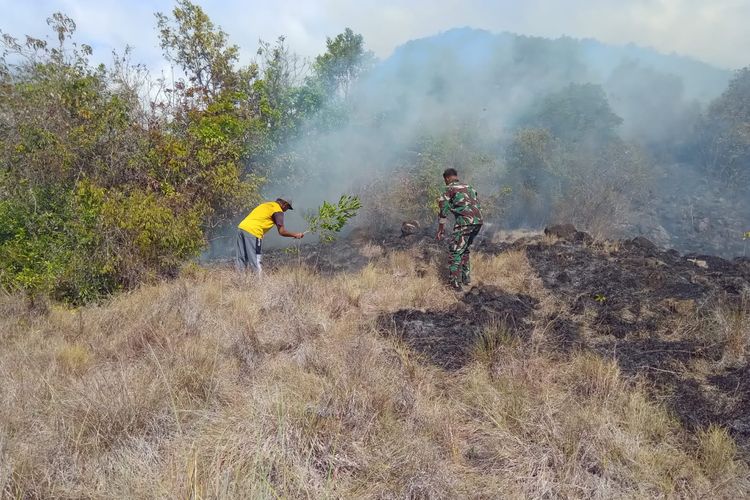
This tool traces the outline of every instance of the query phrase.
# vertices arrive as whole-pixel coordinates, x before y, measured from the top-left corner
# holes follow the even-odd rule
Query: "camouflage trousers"
[[[450,263],[449,267],[450,279],[453,284],[469,283],[471,278],[470,251],[470,247],[483,225],[479,224],[477,225],[455,225],[453,231],[450,243]]]

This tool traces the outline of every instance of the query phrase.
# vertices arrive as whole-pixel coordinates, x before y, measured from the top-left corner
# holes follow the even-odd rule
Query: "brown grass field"
[[[0,493],[7,498],[629,498],[645,497],[738,498],[750,495],[747,463],[730,435],[718,426],[689,430],[649,390],[645,378],[624,375],[616,363],[583,348],[562,354],[548,348],[545,322],[535,322],[530,337],[519,339],[501,322],[489,322],[476,339],[470,362],[456,371],[440,369],[380,327],[376,318],[403,308],[442,310],[459,300],[442,286],[435,270],[417,270],[408,251],[384,253],[370,247],[371,263],[361,270],[324,276],[299,265],[268,273],[260,280],[224,269],[191,267],[174,281],[145,286],[100,305],[71,310],[52,305],[46,313],[30,312],[22,297],[0,297]],[[558,304],[541,285],[521,250],[476,256],[474,273],[486,284],[536,298],[546,318]],[[748,318],[723,318],[725,328],[734,332],[731,321],[747,324]],[[748,339],[732,339],[736,349],[744,349]]]

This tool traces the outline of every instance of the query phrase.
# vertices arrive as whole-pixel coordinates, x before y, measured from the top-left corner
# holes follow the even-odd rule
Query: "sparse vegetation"
[[[709,332],[710,340],[718,343],[723,353],[723,360],[729,363],[745,362],[750,346],[750,290],[737,304],[725,304],[715,310],[707,323],[707,328]]]
[[[534,496],[640,496],[739,497],[749,494],[748,470],[731,437],[721,428],[711,427],[692,435],[649,392],[640,379],[624,375],[615,362],[592,352],[561,353],[545,347],[550,341],[542,323],[530,338],[517,337],[514,326],[495,321],[487,324],[468,365],[456,372],[436,368],[397,339],[378,332],[375,316],[403,307],[447,310],[457,299],[443,292],[435,271],[419,272],[409,251],[377,256],[361,271],[324,277],[301,265],[266,274],[263,286],[249,287],[245,279],[228,271],[194,269],[191,275],[122,294],[105,304],[71,310],[54,305],[47,315],[28,314],[23,299],[5,295],[0,300],[0,391],[5,397],[0,413],[0,490],[8,497],[297,497],[453,497]],[[540,285],[520,251],[493,256],[480,254],[477,264],[488,283],[537,298],[545,315],[559,307]]]

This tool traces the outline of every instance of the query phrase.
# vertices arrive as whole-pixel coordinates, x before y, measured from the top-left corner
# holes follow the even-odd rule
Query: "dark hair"
[[[444,178],[453,177],[457,177],[458,173],[456,169],[452,168],[448,168],[443,172],[443,176]]]

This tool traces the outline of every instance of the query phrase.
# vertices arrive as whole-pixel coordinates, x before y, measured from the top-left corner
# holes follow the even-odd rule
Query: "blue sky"
[[[750,64],[750,0],[385,0],[198,0],[214,21],[230,34],[231,40],[242,47],[244,63],[254,56],[258,39],[273,40],[280,35],[285,35],[292,49],[302,56],[313,56],[323,51],[326,37],[335,35],[348,26],[364,35],[368,47],[380,57],[387,57],[395,47],[410,39],[427,36],[456,27],[470,26],[495,31],[511,31],[524,34],[556,37],[561,35],[596,38],[605,42],[620,44],[631,42],[666,52],[678,52],[726,68],[738,68]],[[15,35],[39,35],[48,33],[44,20],[53,12],[62,11],[74,18],[78,25],[79,39],[94,46],[96,60],[108,61],[112,49],[121,50],[127,43],[134,47],[135,60],[157,70],[165,67],[156,38],[154,11],[168,12],[173,6],[172,0],[0,0],[0,30]]]

